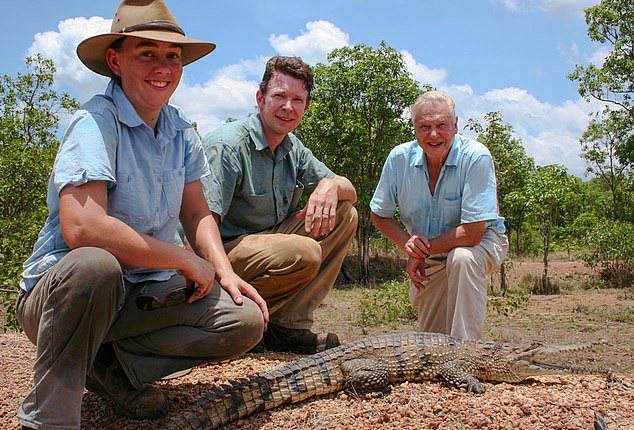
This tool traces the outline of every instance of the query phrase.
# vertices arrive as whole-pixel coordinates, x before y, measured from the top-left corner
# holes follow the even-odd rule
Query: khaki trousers
[[[261,339],[263,331],[263,317],[259,307],[246,297],[242,305],[236,305],[226,291],[216,286],[209,295],[191,304],[186,303],[145,312],[136,306],[135,297],[139,293],[163,297],[170,292],[185,286],[185,279],[179,274],[167,281],[132,284],[124,281],[120,265],[113,255],[99,248],[85,247],[71,251],[40,279],[32,291],[28,293],[21,292],[16,306],[18,319],[26,335],[37,347],[33,373],[33,385],[18,411],[18,420],[21,425],[41,429],[79,429],[81,422],[81,406],[86,376],[101,345],[110,341],[121,364],[132,384],[137,388],[176,371],[213,361],[227,360],[248,351]]]
[[[420,331],[443,333],[461,338],[480,339],[484,338],[484,324],[486,313],[488,277],[502,264],[508,250],[508,239],[494,228],[487,228],[480,244],[473,247],[459,247],[452,250],[446,255],[434,255],[426,259],[426,274],[430,279],[424,289],[419,290],[411,283],[410,288],[410,299],[413,307],[417,312]]]
[[[308,329],[312,327],[314,310],[320,305],[333,286],[356,230],[358,219],[356,210],[347,200],[337,204],[336,225],[332,232],[316,239],[309,236],[304,230],[304,220],[291,215],[275,227],[253,234],[241,236],[225,244],[225,249],[235,272],[246,281],[255,287],[268,304],[271,323],[287,328],[300,329]]]

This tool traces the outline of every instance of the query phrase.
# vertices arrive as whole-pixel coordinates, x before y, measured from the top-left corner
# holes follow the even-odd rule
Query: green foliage
[[[634,131],[626,119],[623,111],[616,111],[604,110],[601,114],[595,113],[580,141],[582,148],[582,157],[589,163],[588,172],[595,175],[609,192],[609,216],[615,220],[634,220],[628,219],[634,212],[632,194],[634,183],[632,166],[620,161],[619,151],[622,147],[623,143],[632,138]]]
[[[554,285],[551,286],[548,274],[548,257],[553,239],[553,232],[562,217],[574,204],[578,199],[578,183],[567,172],[566,168],[558,165],[547,165],[549,166],[538,167],[535,172],[527,178],[526,185],[523,190],[525,202],[530,219],[537,223],[542,241],[544,268],[541,280],[536,287],[537,292],[547,294],[557,292],[558,288]]]
[[[604,45],[610,50],[602,64],[598,66],[591,64],[586,66],[578,65],[568,78],[579,83],[579,94],[586,99],[593,98],[611,104],[615,109],[612,114],[620,117],[628,134],[617,145],[616,154],[622,165],[634,165],[634,104],[632,97],[634,93],[634,3],[630,0],[602,0],[600,4],[585,10],[586,21],[588,25],[588,35],[590,39]]]
[[[495,167],[500,211],[505,220],[509,232],[516,231],[516,241],[510,244],[515,246],[515,252],[519,253],[521,246],[519,239],[526,215],[526,206],[523,192],[516,192],[523,188],[529,176],[534,170],[534,160],[527,156],[520,140],[512,137],[513,129],[511,125],[503,123],[501,112],[490,112],[485,115],[486,128],[471,118],[465,127],[477,133],[477,140],[486,145],[491,153]]]
[[[633,79],[634,75],[634,3],[629,0],[602,0],[600,4],[585,10],[585,16],[588,27],[588,35],[591,40],[607,45],[611,49],[600,68],[594,65],[585,66],[577,65],[574,72],[569,75],[569,79],[579,82],[579,94],[589,99],[590,97],[618,105],[632,112],[632,95],[634,91]]]
[[[371,290],[367,289],[363,290],[359,305],[361,314],[358,324],[364,327],[383,324],[392,325],[417,321],[416,313],[410,304],[409,295],[409,280],[405,279],[400,281],[392,281],[384,283],[376,290]]]
[[[38,55],[26,59],[28,74],[17,73],[17,78],[5,75],[0,78],[0,170],[3,178],[0,184],[0,283],[3,289],[16,290],[22,263],[29,255],[38,233],[47,215],[46,198],[48,180],[59,142],[55,135],[59,123],[58,116],[60,112],[76,110],[79,103],[67,94],[60,94],[53,90],[55,68],[53,62]],[[15,300],[14,293],[0,293],[2,308],[6,310],[7,304]],[[7,311],[9,327],[16,324],[11,318],[12,313]]]
[[[634,223],[602,219],[594,225],[590,225],[584,236],[587,243],[587,248],[580,258],[590,267],[601,270],[601,276],[609,287],[622,288],[628,288],[634,285]]]
[[[315,85],[311,97],[311,106],[301,123],[297,133],[316,155],[336,172],[350,179],[357,191],[361,241],[359,246],[362,280],[367,281],[369,269],[369,256],[368,252],[371,225],[368,205],[379,179],[383,164],[390,150],[396,145],[414,138],[408,118],[409,109],[420,92],[418,84],[411,76],[400,53],[383,42],[376,49],[362,44],[336,49],[328,55],[329,65],[319,64],[315,67]]]

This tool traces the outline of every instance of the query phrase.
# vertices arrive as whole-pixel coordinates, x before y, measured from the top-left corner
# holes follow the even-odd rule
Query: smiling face
[[[106,59],[111,70],[120,78],[122,87],[128,98],[141,118],[151,127],[155,126],[161,109],[167,103],[179,84],[182,75],[181,46],[170,43],[132,37],[126,37],[117,49],[109,48],[106,53]]]
[[[297,128],[309,104],[308,99],[308,92],[304,81],[286,74],[278,72],[274,72],[267,86],[266,94],[258,90],[256,97],[262,125],[270,147],[274,151],[286,135]]]
[[[447,104],[441,101],[430,101],[418,106],[414,114],[413,125],[414,123],[416,137],[419,145],[425,152],[429,163],[442,165],[445,161],[450,150],[455,136],[457,132],[457,118],[453,117],[451,110]]]

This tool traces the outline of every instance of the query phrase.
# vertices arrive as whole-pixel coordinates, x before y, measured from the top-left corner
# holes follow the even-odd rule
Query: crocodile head
[[[567,352],[586,350],[596,345],[609,343],[604,338],[599,340],[581,344],[571,345],[557,345],[534,342],[521,344],[498,343],[488,342],[480,345],[480,354],[474,354],[479,357],[472,376],[483,380],[514,383],[520,382],[530,377],[547,374],[575,373],[580,374],[610,374],[610,370],[578,368],[540,361],[544,357]]]

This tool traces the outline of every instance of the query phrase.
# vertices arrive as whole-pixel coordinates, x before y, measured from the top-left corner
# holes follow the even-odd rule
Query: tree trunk
[[[500,267],[500,285],[502,293],[502,296],[505,297],[508,287],[506,269],[505,262],[502,262],[501,266]]]
[[[547,221],[542,221],[544,222],[543,231],[543,254],[544,252],[543,259],[542,289],[542,293],[546,294],[550,294],[551,290],[550,283],[548,276],[548,260],[550,244],[552,236],[552,207]]]
[[[370,212],[368,208],[364,208],[361,210],[362,226],[363,231],[362,236],[363,241],[362,244],[363,251],[362,252],[362,261],[361,282],[365,285],[367,285],[369,281],[370,261],[369,247],[370,241],[371,228],[372,226],[370,216]]]

